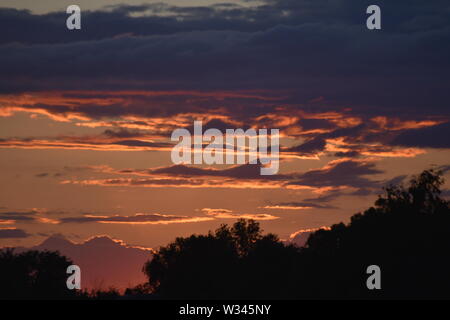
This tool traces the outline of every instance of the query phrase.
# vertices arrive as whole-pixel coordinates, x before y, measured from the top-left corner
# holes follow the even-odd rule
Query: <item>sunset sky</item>
[[[265,232],[273,232],[286,240],[303,230],[326,227],[344,220],[371,205],[385,184],[406,181],[409,176],[429,168],[450,169],[450,4],[448,0],[355,1],[347,0],[241,0],[230,1],[186,0],[160,1],[86,0],[70,1],[1,0],[0,7],[0,246],[33,246],[56,234],[80,243],[92,237],[106,235],[129,245],[156,248],[180,236],[206,232],[224,223],[230,224],[240,217],[259,220]],[[192,129],[194,120],[202,120],[205,128],[230,129],[266,128],[280,130],[280,171],[276,176],[260,176],[258,165],[174,166],[170,158],[172,130],[179,128]],[[82,29],[70,31],[66,28],[66,6],[77,3],[82,9]],[[377,3],[382,9],[382,30],[368,30],[366,8]]]

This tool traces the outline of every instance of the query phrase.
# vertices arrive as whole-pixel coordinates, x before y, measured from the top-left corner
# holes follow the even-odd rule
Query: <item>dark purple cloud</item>
[[[7,212],[0,212],[0,221],[8,221],[12,220],[20,222],[33,222],[36,220],[36,216],[37,212],[35,211],[25,211],[21,212],[9,211]]]
[[[422,114],[426,104],[428,113],[438,114],[447,111],[440,101],[448,100],[448,84],[437,80],[445,77],[449,68],[448,56],[450,51],[450,34],[444,22],[448,15],[448,3],[444,1],[423,2],[413,1],[378,1],[384,12],[383,32],[370,32],[365,27],[365,10],[370,2],[334,0],[335,5],[306,1],[271,1],[258,9],[234,8],[225,14],[216,8],[165,8],[176,17],[151,17],[131,18],[128,13],[142,11],[144,7],[124,7],[108,12],[87,12],[84,25],[88,26],[91,15],[96,19],[95,27],[87,28],[74,37],[81,37],[82,41],[70,40],[71,35],[55,42],[23,45],[5,44],[0,47],[0,57],[4,63],[0,82],[4,91],[45,88],[130,88],[195,88],[204,90],[214,88],[250,88],[293,89],[296,93],[286,102],[306,105],[310,99],[323,96],[335,105],[344,105],[367,112],[392,112],[392,109],[408,108],[408,112]],[[42,28],[14,28],[14,23],[23,24],[22,17],[30,14],[5,10],[4,14],[10,18],[4,20],[9,30],[41,30]],[[172,30],[158,32],[158,25],[146,24],[153,19],[162,20]],[[49,28],[45,38],[51,38],[52,33],[68,33],[61,28]],[[48,21],[53,17],[32,15],[30,19]],[[140,37],[113,37],[119,33],[133,33]],[[176,18],[177,14],[186,18],[181,23]],[[102,16],[111,15],[107,22],[102,22]],[[222,20],[231,20],[227,25],[221,24]],[[20,35],[10,36],[20,42]],[[185,28],[185,23],[198,26]],[[98,35],[98,31],[111,34]],[[123,24],[120,17],[129,22]],[[29,39],[39,38],[28,35]]]
[[[324,134],[315,133],[306,137],[306,142],[292,149],[300,154],[312,154],[324,149],[326,139],[342,137],[355,144],[350,150],[335,154],[341,157],[357,157],[365,147],[356,144],[371,142],[392,146],[449,147],[444,137],[446,127],[401,134],[396,138],[389,132],[373,132],[368,122],[371,117],[380,115],[409,117],[413,119],[423,119],[431,116],[450,117],[449,110],[445,102],[450,100],[450,87],[446,78],[450,69],[450,31],[447,26],[450,4],[443,0],[425,2],[417,0],[379,1],[383,16],[383,29],[376,33],[365,28],[366,10],[371,1],[326,0],[266,0],[263,5],[253,8],[229,4],[198,7],[180,7],[158,4],[135,6],[115,6],[106,11],[84,12],[82,32],[69,32],[64,28],[65,12],[38,15],[10,9],[0,9],[0,28],[10,31],[0,40],[0,58],[3,62],[0,77],[0,93],[62,89],[99,90],[201,90],[205,92],[216,90],[258,90],[274,92],[281,98],[277,101],[248,97],[173,95],[145,98],[137,94],[129,101],[114,101],[105,106],[89,102],[73,106],[43,103],[34,106],[24,105],[25,109],[40,108],[54,115],[66,116],[74,112],[92,119],[118,119],[128,116],[142,118],[141,124],[146,123],[144,118],[161,117],[167,118],[186,113],[222,115],[245,125],[253,125],[258,116],[270,113],[279,114],[283,113],[295,115],[297,111],[320,112],[347,109],[346,114],[360,117],[364,123],[342,129],[327,119],[300,119],[295,125],[305,131],[319,129],[329,131]],[[106,131],[106,135],[124,139],[116,144],[139,147],[152,147],[148,142],[140,140],[126,132]],[[209,125],[219,128],[229,127],[224,119],[212,119]],[[135,17],[144,11],[150,15]],[[83,93],[73,93],[73,97],[81,97]],[[105,99],[112,93],[105,91]],[[324,102],[315,102],[319,96]]]
[[[26,238],[30,236],[27,232],[21,229],[13,228],[0,228],[0,239],[15,238]]]
[[[124,128],[120,128],[116,130],[110,129],[108,129],[103,132],[103,134],[109,137],[116,138],[133,138],[145,136],[145,133],[141,132],[138,130],[128,130]]]
[[[92,27],[75,33],[61,27],[67,18],[66,12],[55,12],[42,15],[33,15],[29,11],[4,8],[0,9],[0,26],[11,28],[10,32],[4,35],[0,43],[16,42],[31,43],[55,43],[79,41],[90,41],[130,34],[142,36],[149,35],[168,35],[183,32],[213,30],[230,30],[252,32],[265,30],[275,25],[296,25],[300,23],[313,23],[358,25],[365,20],[365,9],[373,2],[366,0],[336,0],[328,1],[314,0],[265,0],[261,6],[248,7],[232,3],[224,3],[197,7],[184,6],[180,7],[162,3],[135,5],[120,5],[108,6],[108,10],[90,11],[83,10],[83,24]],[[424,2],[419,0],[397,1],[378,0],[377,4],[386,10],[383,22],[396,32],[427,31],[447,27],[448,3],[444,0],[436,0],[432,2]],[[146,12],[145,17],[138,14]]]
[[[291,172],[268,176],[260,176],[260,165],[241,165],[225,169],[200,168],[195,166],[177,165],[152,169],[124,169],[120,170],[108,169],[104,171],[111,174],[132,175],[143,176],[143,178],[119,178],[84,180],[68,180],[63,183],[68,183],[105,186],[133,186],[150,187],[154,186],[163,187],[202,188],[218,188],[225,187],[230,188],[242,186],[244,188],[272,188],[295,187],[300,186],[314,188],[330,187],[335,190],[322,197],[305,199],[309,206],[315,206],[319,203],[327,202],[344,194],[339,191],[339,187],[351,187],[361,191],[373,193],[381,188],[387,182],[383,180],[373,180],[371,176],[385,173],[377,168],[374,162],[346,159],[344,160],[331,162],[325,167],[304,172]]]
[[[301,155],[315,154],[316,153],[320,151],[323,151],[326,145],[326,141],[324,139],[320,138],[314,138],[300,145],[286,149],[286,151],[291,152],[295,152]]]
[[[450,121],[439,125],[430,127],[412,130],[408,130],[403,132],[391,141],[391,145],[396,145],[412,147],[418,147],[441,148],[450,148]]]
[[[367,178],[366,176],[374,175],[383,173],[383,171],[377,169],[375,164],[371,162],[365,162],[350,160],[345,161],[340,161],[328,166],[327,168],[318,169],[309,171],[296,177],[295,180],[287,183],[289,185],[304,185],[316,187],[331,186],[352,186],[358,188],[375,188],[379,186],[379,182]]]
[[[269,179],[274,180],[286,178],[282,175],[261,176],[261,164],[245,164],[243,165],[238,165],[227,169],[217,170],[219,169],[202,168],[191,166],[181,165],[177,165],[150,170],[147,171],[148,174],[153,175],[166,175],[188,177],[224,177],[244,179]]]
[[[38,173],[40,174],[36,174],[35,177],[40,178],[44,178],[49,176],[49,173]]]

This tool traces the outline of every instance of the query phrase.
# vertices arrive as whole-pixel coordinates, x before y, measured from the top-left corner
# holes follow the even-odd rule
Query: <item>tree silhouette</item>
[[[74,292],[67,289],[66,282],[67,278],[66,269],[72,262],[57,252],[43,251],[28,251],[17,254],[11,249],[4,249],[0,251],[0,299],[67,299],[75,296]]]
[[[231,227],[223,225],[213,233],[206,235],[193,235],[187,238],[180,238],[156,252],[152,260],[146,263],[143,269],[149,279],[148,286],[152,292],[163,298],[234,298],[269,298],[273,299],[326,298],[450,298],[450,212],[449,203],[440,197],[443,181],[441,172],[427,170],[412,179],[407,187],[400,185],[387,186],[372,208],[352,216],[348,225],[342,223],[334,225],[328,230],[318,230],[310,236],[305,247],[301,248],[286,246],[273,234],[263,235],[257,222],[240,220]],[[366,270],[369,265],[379,265],[382,273],[382,290],[369,290],[366,285]]]
[[[259,276],[267,273],[268,265],[266,260],[281,264],[298,250],[293,247],[285,247],[274,234],[263,236],[258,223],[252,220],[239,219],[232,227],[223,225],[214,232],[207,235],[193,235],[187,238],[178,238],[172,243],[160,249],[144,267],[144,271],[149,278],[149,283],[154,293],[158,294],[165,298],[206,298],[211,299],[232,298],[266,297],[266,290],[257,291],[254,286],[259,284]]]
[[[340,224],[332,226],[331,230],[320,230],[311,235],[307,243],[307,248],[303,249],[300,255],[300,271],[305,274],[315,274],[315,276],[298,279],[304,287],[309,288],[319,297],[360,298],[436,298],[449,297],[450,279],[450,237],[450,211],[448,202],[440,198],[440,188],[443,183],[442,173],[428,170],[411,179],[408,188],[401,185],[387,187],[375,203],[375,207],[371,207],[363,213],[354,215],[348,225]],[[371,291],[367,289],[364,279],[369,275],[365,275],[366,267],[373,264],[380,266],[383,275],[382,290]]]

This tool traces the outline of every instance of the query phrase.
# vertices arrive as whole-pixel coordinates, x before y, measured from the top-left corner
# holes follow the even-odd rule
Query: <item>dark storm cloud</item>
[[[335,162],[324,168],[309,171],[296,177],[294,181],[288,182],[287,185],[304,185],[314,187],[335,186],[333,187],[342,186],[351,186],[357,188],[378,188],[379,182],[367,178],[366,176],[374,175],[383,173],[383,171],[377,169],[374,163],[368,162],[363,162],[351,160],[341,161]]]
[[[16,42],[29,43],[54,43],[87,40],[97,40],[125,34],[144,35],[164,35],[182,32],[213,30],[231,30],[249,32],[265,30],[277,25],[297,25],[301,23],[339,24],[358,25],[365,21],[364,11],[373,2],[365,0],[334,0],[330,1],[310,0],[269,0],[256,7],[246,7],[229,3],[192,7],[187,6],[179,7],[161,3],[137,5],[113,5],[99,11],[83,11],[82,19],[84,28],[79,32],[70,32],[65,28],[66,12],[54,12],[42,15],[35,15],[25,10],[0,8],[0,25],[2,29],[8,28],[9,32],[1,38],[0,43]],[[392,30],[400,32],[424,31],[445,28],[449,17],[448,2],[444,0],[436,0],[430,3],[418,0],[396,1],[378,0],[377,4],[385,10],[383,21]]]
[[[336,105],[350,105],[358,114],[394,113],[393,110],[408,109],[409,114],[423,115],[423,106],[427,106],[427,115],[448,113],[440,101],[449,100],[450,91],[446,89],[447,84],[438,81],[448,70],[450,51],[445,44],[439,48],[432,47],[436,38],[444,43],[450,40],[450,32],[441,29],[434,34],[372,34],[365,29],[315,25],[296,26],[277,26],[264,32],[248,33],[225,31],[209,31],[146,37],[129,37],[91,42],[33,46],[7,45],[0,48],[0,56],[4,64],[0,81],[0,86],[9,91],[14,90],[60,88],[104,88],[111,82],[114,89],[127,88],[134,85],[170,89],[179,87],[202,88],[250,89],[254,88],[289,89],[294,93],[283,103],[304,104],[315,96],[325,95]],[[120,105],[111,105],[107,108],[87,105],[79,108],[97,117],[119,115],[124,112]],[[434,50],[438,52],[432,61],[425,60],[425,55]],[[54,112],[62,113],[67,107],[59,108],[55,105]],[[116,79],[114,83],[106,79]],[[40,78],[39,82],[31,79]]]
[[[320,138],[314,138],[300,145],[293,147],[287,149],[286,151],[291,152],[295,152],[301,155],[314,154],[324,149],[326,145],[326,141],[324,139]]]
[[[318,197],[304,199],[300,202],[281,203],[280,206],[292,206],[307,207],[321,209],[337,209],[339,208],[329,203],[340,197],[345,195],[345,193],[338,189],[337,190],[333,190],[326,194]]]
[[[356,151],[351,151],[347,152],[336,152],[334,155],[339,158],[355,158],[360,156],[360,153]]]
[[[64,43],[78,41],[90,41],[132,34],[138,36],[175,34],[181,32],[209,30],[232,30],[255,31],[271,25],[268,21],[253,23],[247,20],[253,15],[251,10],[236,5],[235,8],[214,6],[208,7],[178,7],[161,4],[149,4],[140,6],[123,5],[111,7],[107,10],[97,11],[82,11],[82,29],[78,32],[72,32],[65,28],[65,23],[68,16],[65,12],[55,12],[42,15],[35,15],[26,10],[0,9],[0,27],[11,30],[1,38],[0,44],[16,42],[31,44],[44,43]],[[132,18],[131,14],[139,14],[147,12],[151,15]],[[172,16],[161,16],[165,13],[170,13]],[[225,9],[228,15],[222,15]]]
[[[241,179],[256,180],[284,180],[289,179],[289,175],[280,175],[282,174],[267,176],[261,176],[260,172],[262,166],[259,164],[246,164],[242,165],[239,165],[226,169],[201,168],[193,166],[181,165],[176,165],[151,169],[139,170],[141,169],[124,169],[116,171],[108,171],[116,174],[148,176],[157,176],[191,178],[202,177],[206,178],[209,177]],[[177,184],[186,183],[186,180],[166,180],[170,183]],[[158,183],[164,181],[159,178]],[[148,180],[143,180],[142,182],[148,183]]]
[[[378,194],[380,189],[385,186],[396,185],[401,183],[408,177],[404,175],[400,175],[389,180],[379,180],[369,179],[370,176],[379,174],[384,172],[375,167],[375,163],[366,163],[353,160],[339,161],[326,168],[309,171],[301,175],[294,177],[296,179],[286,184],[305,185],[319,187],[332,187],[351,186],[357,190],[349,192],[344,189],[338,188],[332,190],[323,195],[317,197],[304,199],[300,201],[277,203],[276,206],[287,207],[306,207],[320,209],[339,209],[336,206],[330,203],[338,198],[345,196],[365,196]]]
[[[392,145],[396,145],[412,147],[420,147],[443,148],[450,148],[450,122],[449,122],[435,126],[412,130],[408,130],[403,132],[390,142]]]
[[[26,109],[39,107],[52,114],[65,116],[75,111],[92,119],[119,118],[128,115],[147,117],[161,116],[170,117],[181,113],[209,111],[233,116],[233,120],[246,123],[253,117],[270,112],[278,112],[280,104],[291,110],[298,109],[320,111],[349,109],[348,114],[360,116],[362,120],[382,114],[390,116],[404,115],[416,119],[432,116],[450,117],[446,101],[450,101],[450,87],[446,80],[450,67],[450,31],[448,24],[450,13],[448,1],[377,1],[382,10],[382,31],[370,31],[365,27],[366,7],[373,2],[340,0],[293,0],[275,1],[268,0],[258,7],[248,8],[236,5],[220,5],[205,7],[177,7],[161,4],[110,7],[107,11],[83,12],[83,29],[79,32],[69,32],[65,27],[65,13],[34,14],[10,9],[0,9],[0,25],[9,31],[2,39],[0,49],[2,68],[0,76],[0,93],[40,90],[76,89],[97,90],[141,89],[148,90],[235,90],[256,89],[288,92],[282,100],[267,101],[239,97],[213,98],[167,95],[150,101],[137,96],[125,109],[122,101],[103,105],[88,103],[73,106],[45,104],[21,107]],[[353,143],[377,142],[387,145],[414,145],[407,136],[391,143],[392,136],[385,136],[379,132],[373,133],[366,124],[345,128],[334,128],[335,124],[323,119],[303,119],[296,124],[305,131],[317,129],[333,130],[325,134],[313,134],[296,150],[300,154],[311,154],[324,150],[326,138],[343,137]],[[415,146],[445,146],[446,142],[425,134]],[[356,145],[336,155],[357,157],[364,147]],[[147,143],[123,137],[123,145],[142,146]],[[214,120],[219,127],[228,126],[223,120]],[[319,97],[326,97],[323,103],[310,102]]]
[[[175,165],[173,166],[160,168],[152,170],[148,170],[147,173],[151,175],[166,175],[188,177],[202,176],[203,177],[224,177],[244,179],[262,179],[273,180],[282,179],[286,177],[282,175],[261,176],[261,165],[244,164],[244,165],[235,166],[231,168],[221,170],[205,168],[201,168],[183,165]]]
[[[301,120],[298,124],[300,125],[303,130],[307,131],[317,129],[334,129],[336,125],[334,125],[327,120],[321,119],[301,119]]]
[[[381,125],[361,114],[361,124],[344,128],[338,128],[326,133],[310,134],[307,132],[303,135],[307,137],[314,136],[302,144],[290,148],[285,151],[296,152],[301,155],[313,154],[325,150],[327,139],[333,139],[342,138],[346,144],[346,151],[340,151],[333,154],[337,157],[348,158],[356,158],[365,152],[368,153],[376,153],[391,152],[395,150],[395,147],[442,148],[449,148],[450,146],[446,138],[450,133],[450,128],[449,123],[440,124],[436,122],[428,126],[417,129],[408,129],[408,124],[406,119],[404,123],[405,127],[396,128],[395,126],[390,127]],[[321,129],[328,129],[326,126]],[[418,124],[409,124],[413,126]]]
[[[44,178],[49,176],[49,173],[38,173],[40,174],[36,174],[35,177],[40,178]]]
[[[26,238],[30,236],[31,235],[21,229],[13,228],[0,228],[0,239],[15,238]]]
[[[173,146],[173,145],[169,143],[165,143],[161,142],[162,143],[154,142],[150,142],[138,140],[120,140],[122,141],[117,141],[112,143],[112,144],[124,146],[133,147],[139,147],[158,148],[168,148]]]
[[[406,8],[398,4],[394,5],[381,1],[380,5],[387,14],[383,32],[369,32],[365,27],[365,3],[335,0],[336,5],[325,5],[320,1],[304,1],[270,2],[266,5],[253,10],[242,8],[243,14],[234,14],[235,18],[249,24],[263,24],[267,26],[254,29],[222,27],[217,21],[204,22],[204,16],[212,11],[186,8],[168,9],[177,12],[188,11],[188,22],[203,21],[205,28],[180,28],[170,33],[142,34],[138,37],[102,37],[99,41],[66,42],[57,44],[21,45],[4,45],[0,50],[0,56],[4,62],[3,79],[22,76],[53,78],[60,77],[76,82],[79,77],[93,77],[91,81],[109,77],[143,79],[159,83],[172,82],[175,78],[179,84],[189,80],[191,85],[199,81],[210,86],[235,87],[245,85],[288,87],[300,87],[311,95],[319,93],[333,94],[337,98],[354,86],[360,99],[367,99],[372,87],[377,84],[381,94],[368,97],[381,100],[392,83],[404,82],[406,87],[411,81],[418,85],[417,75],[425,76],[424,70],[434,69],[433,77],[445,74],[441,68],[449,66],[448,60],[450,32],[439,22],[432,28],[416,30],[407,26],[411,25],[420,26],[426,23],[420,17],[433,17],[437,21],[446,15],[447,2],[417,5],[419,2],[401,1]],[[125,8],[120,11],[88,13],[94,15],[112,15],[110,24],[90,28],[86,21],[86,33],[121,28],[121,33],[132,33],[117,17],[133,9]],[[129,18],[141,30],[155,30],[142,23],[155,17]],[[389,16],[394,15],[399,18],[391,26]],[[348,79],[344,84],[334,78],[343,76]],[[35,19],[50,20],[45,16],[31,16]],[[16,18],[22,15],[16,12],[8,14]],[[433,59],[428,59],[430,51],[435,51]],[[366,77],[363,89],[360,77]],[[168,25],[179,25],[176,19]],[[394,103],[402,100],[393,96]],[[322,84],[318,87],[315,83],[320,79]],[[420,12],[427,8],[427,16]]]
[[[420,65],[412,70],[408,69],[425,57],[429,50],[438,49],[443,52],[436,54],[434,61],[426,63],[428,67],[436,68],[439,64],[449,66],[445,53],[449,53],[449,46],[445,45],[438,47],[431,41],[439,37],[443,40],[450,38],[448,30],[416,34],[371,34],[361,28],[342,26],[326,26],[318,24],[303,24],[298,26],[276,26],[263,32],[247,33],[232,31],[219,31],[189,32],[164,36],[126,37],[107,39],[91,42],[83,42],[49,45],[41,44],[32,46],[12,44],[0,47],[0,55],[5,62],[3,76],[20,75],[53,77],[64,76],[71,78],[89,76],[101,77],[108,76],[130,76],[152,80],[164,81],[179,76],[194,80],[205,76],[212,80],[224,81],[227,77],[240,76],[266,76],[276,71],[286,72],[287,80],[295,79],[301,76],[358,76],[369,74],[373,76],[388,76],[402,70],[402,76],[410,76],[416,74]],[[379,48],[390,48],[385,51]],[[352,68],[348,68],[349,60]],[[414,56],[410,51],[415,50]]]
[[[122,128],[121,128],[117,130],[108,129],[103,132],[103,134],[109,137],[114,138],[134,138],[138,137],[145,136],[145,133],[143,133],[137,130],[129,130]]]
[[[0,222],[3,221],[8,221],[12,220],[22,222],[34,222],[36,219],[36,214],[39,212],[35,211],[28,211],[20,212],[10,211],[8,212],[1,212],[0,215]]]
[[[110,168],[103,172],[113,174],[143,176],[147,178],[116,178],[100,180],[68,180],[63,183],[69,183],[106,186],[140,186],[144,187],[157,186],[178,187],[182,188],[193,187],[213,188],[222,187],[237,187],[241,185],[245,188],[271,188],[298,187],[319,188],[328,187],[335,188],[324,196],[303,200],[311,204],[328,202],[344,194],[339,191],[339,187],[349,187],[373,191],[381,188],[385,181],[372,180],[369,176],[381,174],[385,172],[376,168],[375,163],[356,160],[338,160],[330,163],[325,167],[304,172],[293,172],[268,176],[260,176],[260,165],[245,164],[225,169],[200,168],[192,166],[180,165],[143,170],[139,169],[125,169],[116,171]]]
[[[212,91],[172,91],[142,91],[102,91],[75,93],[67,90],[56,96],[55,103],[41,103],[41,96],[37,96],[35,101],[31,101],[20,105],[21,110],[31,112],[42,111],[60,118],[70,119],[71,116],[81,116],[92,119],[117,119],[122,117],[131,116],[146,118],[160,117],[167,118],[182,113],[195,113],[224,115],[222,114],[232,115],[241,120],[256,115],[261,115],[274,110],[276,103],[280,103],[284,98],[270,92],[240,91],[236,92],[216,90]],[[205,127],[224,128],[230,128],[234,126],[218,119],[214,119],[204,124]],[[127,121],[127,124],[146,127],[151,125],[144,119],[140,121]],[[111,126],[119,126],[124,122],[111,120]],[[76,99],[75,105],[69,106],[63,102]],[[13,105],[18,100],[12,99],[7,105]],[[114,135],[113,131],[108,131],[104,134]],[[167,130],[167,126],[158,129]],[[95,102],[89,101],[95,98]],[[98,103],[99,99],[103,102]]]

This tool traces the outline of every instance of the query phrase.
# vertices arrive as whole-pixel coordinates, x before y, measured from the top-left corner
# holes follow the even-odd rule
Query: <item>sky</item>
[[[67,30],[66,25],[65,1],[45,1],[3,0],[0,6],[0,62],[0,246],[34,246],[56,234],[78,244],[94,237],[108,237],[132,246],[158,248],[181,236],[206,232],[241,218],[255,218],[266,232],[274,232],[286,241],[305,232],[348,220],[352,215],[369,207],[386,184],[407,182],[411,176],[429,168],[440,168],[447,172],[450,163],[450,82],[448,78],[450,67],[450,3],[445,0],[425,1],[273,0],[249,1],[77,1],[81,8],[82,30]],[[174,165],[171,160],[171,133],[178,128],[191,129],[195,120],[201,120],[206,128],[280,129],[280,169],[277,175],[263,176],[259,174],[260,165]],[[368,30],[366,8],[376,2],[382,11],[382,30]],[[449,183],[443,187],[448,195]]]

